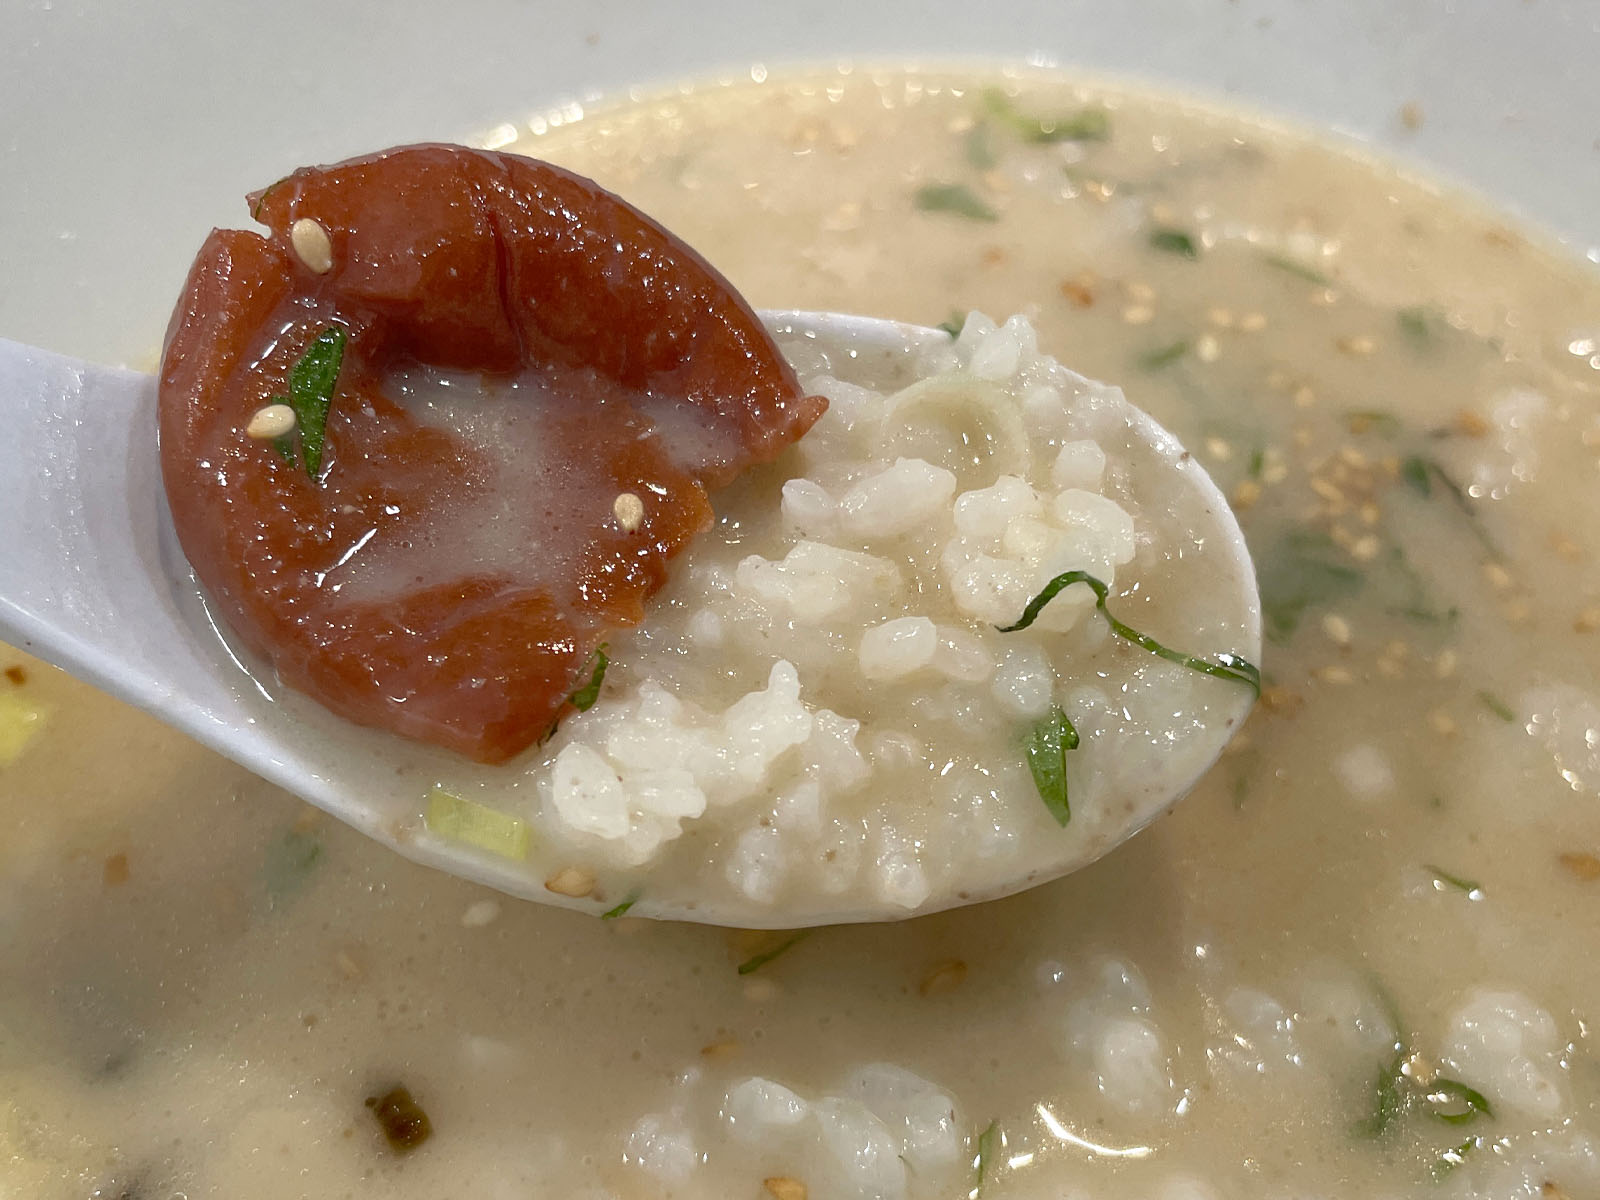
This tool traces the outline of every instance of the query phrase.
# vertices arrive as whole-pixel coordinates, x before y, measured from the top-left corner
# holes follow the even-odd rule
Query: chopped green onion
[[[642,888],[635,888],[618,904],[600,915],[602,920],[613,920],[624,916],[642,896]]]
[[[1331,285],[1332,279],[1316,268],[1298,259],[1274,252],[1266,251],[1261,253],[1262,261],[1278,269],[1303,280],[1323,286]]]
[[[529,826],[519,818],[454,794],[436,785],[429,794],[425,818],[426,827],[438,836],[466,843],[509,859],[522,860],[528,856],[531,838]]]
[[[1107,112],[1100,108],[1085,108],[1073,113],[1049,117],[1035,117],[1019,112],[1010,98],[998,88],[988,88],[983,94],[984,105],[988,112],[1007,125],[1024,141],[1041,144],[1068,141],[1107,141],[1110,135],[1110,121]]]
[[[1180,340],[1166,346],[1157,348],[1141,355],[1137,360],[1140,367],[1148,371],[1158,370],[1174,363],[1189,351],[1189,343],[1185,340]]]
[[[588,680],[584,685],[570,694],[569,701],[580,712],[588,710],[597,701],[609,663],[606,644],[602,643],[595,651],[592,659],[595,663]]]
[[[995,1167],[999,1148],[1000,1134],[997,1122],[991,1121],[987,1127],[977,1136],[976,1181],[969,1200],[980,1200],[985,1183]]]
[[[32,702],[11,690],[0,694],[0,768],[8,767],[17,761],[42,729],[52,710],[49,706]]]
[[[1259,480],[1264,472],[1266,457],[1266,452],[1264,448],[1258,447],[1252,451],[1248,466],[1248,478]]]
[[[1506,723],[1514,723],[1516,719],[1516,714],[1503,700],[1493,693],[1487,690],[1480,690],[1477,694],[1478,698],[1485,708]]]
[[[1478,1116],[1493,1117],[1491,1104],[1482,1093],[1460,1081],[1444,1078],[1435,1078],[1427,1090],[1425,1098],[1432,1107],[1432,1115],[1443,1122],[1454,1125],[1472,1123]]]
[[[1061,707],[1055,705],[1046,716],[1029,731],[1025,742],[1027,762],[1038,793],[1057,823],[1066,826],[1070,819],[1066,765],[1067,753],[1079,747],[1079,735]]]
[[[1191,235],[1182,230],[1170,228],[1159,228],[1152,231],[1149,236],[1149,245],[1154,249],[1193,260],[1199,258],[1199,248]]]
[[[288,403],[295,413],[301,452],[307,473],[315,480],[321,468],[326,423],[347,340],[347,332],[336,326],[330,326],[321,332],[291,370],[289,381],[290,395],[274,397],[274,403]]]
[[[751,974],[780,956],[814,933],[815,929],[806,929],[796,932],[771,949],[757,954],[738,965],[737,972],[741,976]]]
[[[1481,885],[1475,881],[1448,872],[1432,864],[1424,864],[1424,868],[1437,881],[1470,896],[1480,896],[1484,893]]]
[[[914,198],[915,208],[927,212],[947,213],[973,220],[992,222],[999,220],[997,212],[967,186],[963,184],[927,184],[917,189]]]
[[[965,324],[965,317],[958,311],[953,310],[950,317],[945,321],[938,324],[934,327],[945,332],[953,339],[959,336]]]
[[[1259,697],[1261,690],[1260,669],[1238,655],[1228,652],[1220,653],[1215,660],[1196,657],[1173,649],[1121,622],[1107,608],[1108,586],[1087,572],[1075,569],[1058,575],[1028,604],[1019,620],[1012,625],[996,628],[1003,633],[1019,631],[1031,625],[1046,605],[1065,588],[1081,583],[1091,588],[1096,596],[1096,606],[1118,636],[1167,661],[1210,676],[1246,684]]]
[[[1401,478],[1411,487],[1424,497],[1430,496],[1432,490],[1428,461],[1418,456],[1413,455],[1405,459],[1401,466]]]

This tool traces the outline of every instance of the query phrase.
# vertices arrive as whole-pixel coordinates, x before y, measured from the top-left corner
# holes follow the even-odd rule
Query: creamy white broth
[[[992,167],[968,161],[983,80],[859,73],[698,92],[591,115],[519,147],[596,176],[694,243],[759,305],[848,309],[933,323],[968,307],[1003,313],[1033,303],[1042,344],[1076,370],[1113,381],[1187,441],[1235,500],[1266,585],[1268,693],[1234,750],[1171,815],[1095,866],[1028,895],[896,926],[823,929],[745,977],[735,967],[783,939],[537,909],[406,863],[146,720],[35,664],[0,693],[52,710],[0,780],[11,825],[1,849],[0,1178],[20,1195],[468,1195],[763,1196],[764,1178],[803,1180],[814,1197],[842,1194],[818,1129],[864,1063],[896,1063],[941,1089],[968,1162],[991,1120],[1001,1134],[983,1196],[1570,1195],[1600,1191],[1600,1077],[1592,1037],[1600,895],[1597,457],[1596,281],[1466,204],[1319,144],[1159,97],[1082,91],[1046,75],[1015,80],[1017,112],[1047,115],[1107,104],[1110,141],[1032,145],[995,133]],[[1495,1116],[1448,1126],[1419,1098],[1381,1134],[1365,1133],[1397,1037],[1430,1069],[1481,1091]],[[718,1115],[729,1089],[753,1076],[792,1088],[811,1110],[798,1134],[743,1145]],[[391,1153],[362,1101],[401,1082],[430,1114],[434,1136],[409,1156]],[[915,211],[912,196],[925,183],[965,183],[998,221]],[[964,1195],[973,1177],[947,1164],[909,1182],[910,1195]],[[1149,245],[1158,227],[1193,237],[1197,258]],[[1263,250],[1326,276],[1326,286],[1265,259]],[[1446,480],[1482,496],[1458,504]]]

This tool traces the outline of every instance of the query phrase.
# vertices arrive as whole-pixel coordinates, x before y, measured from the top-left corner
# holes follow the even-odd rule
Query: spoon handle
[[[192,660],[168,579],[174,565],[163,551],[164,503],[156,461],[155,378],[125,370],[93,365],[0,338],[0,406],[9,440],[8,465],[0,473],[0,639],[89,681],[116,696],[164,716],[172,710],[185,659]]]

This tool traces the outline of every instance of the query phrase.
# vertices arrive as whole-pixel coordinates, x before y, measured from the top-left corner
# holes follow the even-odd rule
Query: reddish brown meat
[[[344,717],[496,763],[517,754],[553,726],[607,631],[637,623],[674,557],[712,520],[706,491],[777,455],[816,421],[825,402],[805,395],[750,308],[706,262],[652,221],[590,182],[535,160],[445,146],[418,146],[295,174],[251,198],[254,213],[272,232],[213,231],[196,260],[168,333],[160,376],[160,446],[165,487],[183,548],[230,627],[288,683]],[[528,498],[529,540],[558,538],[581,566],[558,586],[529,587],[504,574],[439,578],[423,557],[413,565],[421,582],[405,593],[357,603],[321,586],[340,558],[371,528],[394,544],[477,468],[474,450],[447,430],[421,424],[380,390],[387,373],[410,362],[510,376],[534,370],[557,382],[562,401],[540,435],[585,472],[647,500],[643,528],[628,534],[603,512],[580,528],[553,528],[537,497]],[[320,480],[242,431],[256,410],[288,390],[288,372],[312,340],[329,325],[343,326],[349,338],[330,413]],[[690,407],[711,436],[691,462],[669,450],[628,397],[645,391]],[[331,234],[334,267],[316,275],[291,250],[289,226],[309,216]]]

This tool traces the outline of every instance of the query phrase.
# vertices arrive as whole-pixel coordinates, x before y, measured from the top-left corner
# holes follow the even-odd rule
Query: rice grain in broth
[[[930,323],[975,307],[1000,315],[1031,303],[1042,346],[1081,373],[1117,383],[1197,452],[1235,502],[1262,574],[1269,689],[1233,750],[1171,815],[1093,867],[1027,895],[896,926],[823,929],[804,940],[587,916],[516,903],[403,861],[147,720],[15,653],[0,695],[9,833],[0,852],[0,1179],[17,1195],[790,1196],[965,1196],[984,1148],[983,1197],[1274,1197],[1290,1195],[1571,1196],[1600,1192],[1600,1070],[1593,1039],[1600,901],[1600,511],[1600,285],[1472,205],[1325,144],[1165,97],[1081,88],[1054,77],[853,71],[699,90],[539,126],[519,148],[595,176],[696,245],[758,305],[858,311]],[[400,1153],[372,1117],[398,1083],[427,1111],[432,1137]]]

